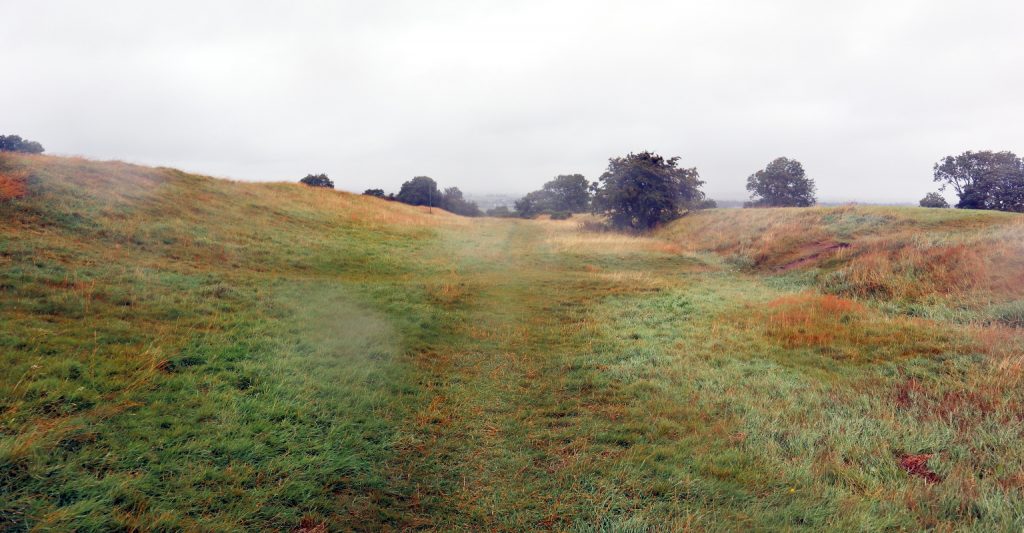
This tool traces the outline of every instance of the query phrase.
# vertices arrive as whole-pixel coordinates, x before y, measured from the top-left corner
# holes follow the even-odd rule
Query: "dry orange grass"
[[[27,184],[28,173],[22,170],[16,170],[14,171],[0,171],[0,201],[20,198],[26,195],[28,191]]]
[[[304,185],[296,184],[281,184],[269,186],[273,190],[287,189],[291,200],[299,201],[305,206],[321,211],[336,212],[343,215],[350,222],[379,226],[403,226],[422,227],[464,225],[469,224],[469,219],[458,216],[439,208],[430,208],[423,206],[413,206],[364,195],[327,189],[312,189]],[[240,184],[241,186],[259,188],[268,186],[255,184]]]
[[[640,236],[614,232],[596,232],[583,230],[579,221],[538,220],[534,223],[544,224],[547,234],[545,242],[559,252],[622,255],[640,252],[675,255],[686,253],[684,248],[675,242],[649,236]]]
[[[748,306],[741,321],[748,327],[757,330],[777,344],[788,349],[811,348],[840,359],[854,359],[923,356],[941,353],[951,346],[966,348],[977,344],[967,336],[954,334],[929,321],[902,317],[887,317],[857,302],[835,296],[804,293],[779,298],[762,307]]]
[[[830,235],[820,226],[821,209],[782,208],[778,209],[744,209],[716,210],[691,214],[657,232],[662,236],[678,243],[688,251],[712,251],[725,255],[737,254],[747,256],[759,263],[767,258],[783,255],[793,249],[829,239]]]
[[[674,242],[687,251],[710,251],[738,259],[744,264],[763,270],[784,270],[821,267],[825,270],[819,279],[824,290],[834,294],[890,299],[919,300],[934,297],[953,297],[987,304],[992,301],[1008,301],[1024,296],[1024,216],[998,212],[847,206],[835,208],[742,209],[714,210],[692,214],[659,231],[656,235]]]
[[[1014,299],[1024,295],[1024,232],[1013,227],[975,236],[969,240],[951,239],[938,242],[924,242],[916,235],[904,235],[870,240],[856,244],[849,254],[850,259],[836,271],[825,278],[824,287],[829,292],[859,296],[892,299],[921,299],[931,295],[968,297],[973,295],[985,301]]]

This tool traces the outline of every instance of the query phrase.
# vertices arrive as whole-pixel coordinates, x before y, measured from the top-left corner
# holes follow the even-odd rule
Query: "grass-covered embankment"
[[[1020,446],[1022,336],[1012,316],[1021,307],[1020,218],[1011,215],[914,209],[715,210],[688,216],[647,238],[581,232],[575,222],[464,219],[358,196],[291,185],[242,184],[128,165],[46,157],[2,157],[0,167],[15,193],[0,202],[0,346],[4,358],[0,458],[0,514],[5,528],[364,529],[399,528],[554,529],[1020,529],[1024,512],[1024,447]]]

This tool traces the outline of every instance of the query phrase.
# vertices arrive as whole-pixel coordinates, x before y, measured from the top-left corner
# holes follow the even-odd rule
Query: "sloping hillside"
[[[968,210],[847,206],[835,208],[712,210],[691,214],[661,230],[659,236],[681,245],[688,251],[713,251],[734,266],[767,275],[812,271],[816,286],[826,293],[890,301],[951,303],[978,311],[988,310],[991,304],[1008,304],[1024,298],[1024,216],[1018,214]]]
[[[861,207],[799,210],[715,210],[690,215],[647,237],[580,231],[578,222],[467,219],[361,196],[288,184],[246,184],[133,165],[51,157],[0,156],[0,529],[371,530],[390,529],[756,529],[937,529],[1016,530],[1024,526],[1021,359],[1024,349],[1022,218],[998,213]]]

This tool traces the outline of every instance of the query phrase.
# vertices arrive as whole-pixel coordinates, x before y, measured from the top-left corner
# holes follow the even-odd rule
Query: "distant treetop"
[[[815,182],[807,177],[800,161],[783,157],[779,157],[768,164],[766,168],[755,173],[748,177],[746,189],[751,193],[751,200],[746,206],[751,207],[805,207],[814,205],[816,201],[815,194]]]
[[[15,152],[37,154],[44,152],[44,148],[40,143],[23,139],[17,135],[0,135],[0,151]]]
[[[310,174],[300,180],[300,183],[313,187],[334,188],[334,184],[332,180],[330,180],[326,174]]]

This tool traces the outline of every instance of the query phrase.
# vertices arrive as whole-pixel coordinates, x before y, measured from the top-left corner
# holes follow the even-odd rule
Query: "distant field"
[[[647,530],[1021,530],[1024,526],[1024,386],[1024,216],[1003,213],[911,208],[718,209],[689,215],[645,237],[581,231],[578,220],[469,219],[357,195],[288,184],[235,183],[161,169],[56,157],[1,155],[0,171],[0,530],[294,530],[466,529]]]

